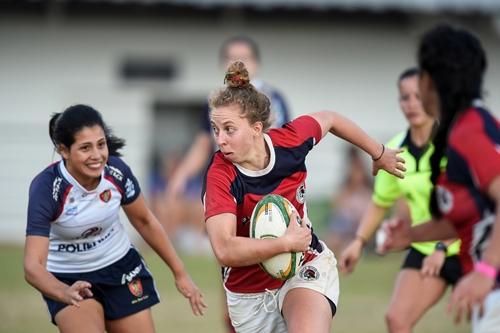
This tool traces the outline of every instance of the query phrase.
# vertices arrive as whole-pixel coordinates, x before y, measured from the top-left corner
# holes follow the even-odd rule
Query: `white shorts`
[[[251,294],[247,293],[234,293],[226,289],[226,293],[229,315],[233,326],[236,332],[241,333],[276,333],[287,332],[286,324],[281,313],[283,302],[286,295],[291,289],[298,288],[305,288],[314,290],[326,296],[337,308],[339,293],[339,283],[338,272],[336,266],[337,262],[333,253],[322,241],[323,250],[315,259],[303,265],[295,276],[285,282],[281,288],[276,290],[269,290],[265,292]]]
[[[483,315],[480,319],[478,315],[479,311],[478,307],[474,308],[472,323],[472,333],[496,333],[500,332],[500,289],[496,289],[489,293],[486,297],[484,303],[484,311]]]

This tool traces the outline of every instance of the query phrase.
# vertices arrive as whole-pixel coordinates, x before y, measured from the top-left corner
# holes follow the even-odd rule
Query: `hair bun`
[[[247,88],[250,84],[250,80],[248,72],[243,62],[239,61],[231,63],[225,75],[224,82],[228,87],[233,88]]]

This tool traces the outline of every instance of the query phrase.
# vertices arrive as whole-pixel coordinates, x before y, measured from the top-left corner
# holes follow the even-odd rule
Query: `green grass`
[[[187,301],[176,291],[170,272],[152,251],[144,250],[142,252],[154,275],[163,301],[152,309],[158,332],[224,332],[222,320],[222,291],[219,268],[213,259],[209,257],[183,256],[187,269],[204,294],[205,299],[209,306],[204,317],[196,317],[192,315]],[[378,333],[386,331],[383,317],[391,294],[392,286],[402,258],[400,253],[384,257],[368,256],[363,259],[356,273],[348,277],[341,276],[341,292],[339,308],[334,321],[332,332]],[[56,328],[49,322],[45,306],[38,292],[24,282],[22,267],[22,247],[2,246],[0,250],[0,264],[2,268],[0,288],[0,332],[57,332]],[[471,331],[467,325],[455,327],[444,311],[445,303],[448,297],[446,297],[428,313],[419,324],[415,332],[428,333],[454,332],[461,333]]]

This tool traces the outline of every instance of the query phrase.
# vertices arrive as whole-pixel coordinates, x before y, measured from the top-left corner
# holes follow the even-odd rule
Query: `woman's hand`
[[[383,149],[381,153],[380,157],[375,157],[373,160],[372,174],[375,176],[381,168],[382,169],[395,176],[402,179],[404,176],[403,172],[407,170],[404,166],[405,160],[398,155],[405,150],[401,148],[396,150],[388,148],[382,145]]]
[[[79,302],[85,299],[93,296],[91,289],[91,284],[86,281],[77,281],[70,286],[69,286],[64,290],[63,299],[62,301],[67,304],[77,306],[75,307],[80,307]]]
[[[348,246],[342,251],[339,262],[339,268],[342,273],[347,274],[353,272],[362,253],[363,245],[363,241],[357,238],[350,242]]]
[[[411,225],[407,222],[400,219],[393,219],[388,222],[383,224],[383,229],[386,235],[385,241],[383,243],[380,248],[381,253],[383,254],[389,251],[395,251],[404,249],[408,247],[411,243]]]
[[[203,300],[203,296],[188,274],[185,271],[175,276],[175,284],[178,290],[184,297],[188,298],[194,315],[203,315],[203,309],[207,307]]]
[[[446,255],[444,251],[436,250],[433,253],[425,257],[422,264],[421,270],[420,270],[422,275],[431,277],[434,276],[439,276],[442,267],[446,259]]]
[[[290,250],[287,252],[303,252],[309,249],[312,239],[312,234],[311,230],[307,225],[305,219],[300,220],[297,215],[297,211],[293,211],[290,215],[290,222],[285,233],[282,237],[286,238],[288,243],[287,248]]]
[[[485,276],[478,272],[473,271],[462,278],[458,283],[454,289],[447,307],[447,312],[450,313],[455,312],[454,320],[457,325],[464,317],[468,320],[470,320],[473,307],[477,304],[480,308],[480,313],[482,313],[483,305],[485,298],[489,292],[491,292],[495,284],[495,280]]]

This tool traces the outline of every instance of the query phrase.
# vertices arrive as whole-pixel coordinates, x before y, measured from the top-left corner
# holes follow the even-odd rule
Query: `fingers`
[[[202,294],[197,291],[194,295],[193,297],[189,298],[190,303],[193,313],[193,314],[201,316],[204,314],[204,309],[208,307],[207,306],[204,301]]]

